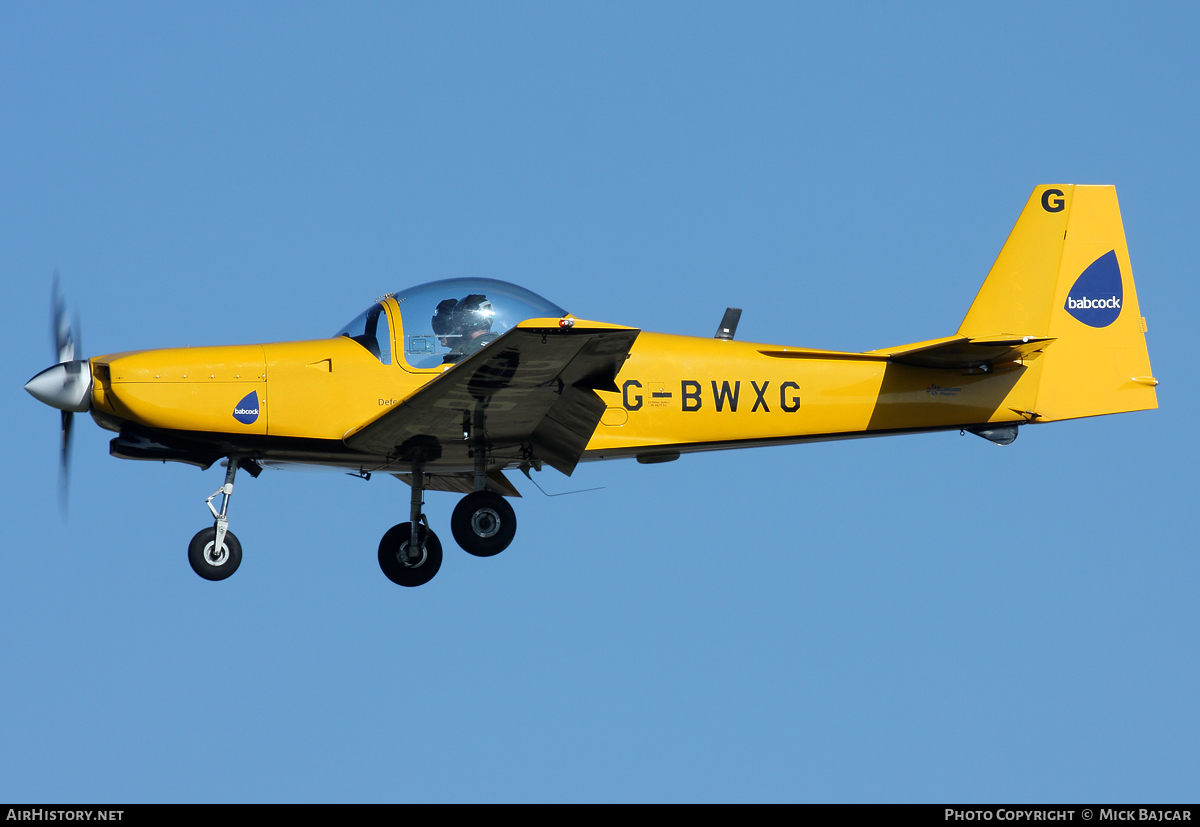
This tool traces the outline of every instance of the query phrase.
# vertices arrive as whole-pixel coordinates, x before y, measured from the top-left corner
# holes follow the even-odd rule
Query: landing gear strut
[[[224,580],[236,572],[242,560],[242,549],[237,537],[228,530],[227,510],[231,499],[238,462],[237,458],[230,456],[224,485],[207,498],[206,502],[215,520],[214,527],[201,530],[192,539],[188,550],[189,561],[194,571],[202,578],[212,581]],[[213,505],[213,500],[219,495],[223,497],[219,512]]]
[[[412,495],[410,503],[410,522],[399,524],[388,530],[380,541],[378,555],[380,568],[388,579],[399,585],[409,587],[423,585],[435,576],[442,562],[442,547],[437,537],[428,527],[425,516],[422,512],[424,484],[423,461],[413,460],[412,477]]]

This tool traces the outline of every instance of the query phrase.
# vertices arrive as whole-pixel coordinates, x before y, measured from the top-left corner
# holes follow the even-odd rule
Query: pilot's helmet
[[[495,314],[494,306],[484,295],[472,294],[460,300],[454,308],[453,319],[458,329],[464,334],[476,331],[490,331]]]
[[[432,318],[432,331],[437,336],[449,336],[456,332],[453,317],[454,310],[458,302],[453,297],[442,301],[437,305],[435,314]]]

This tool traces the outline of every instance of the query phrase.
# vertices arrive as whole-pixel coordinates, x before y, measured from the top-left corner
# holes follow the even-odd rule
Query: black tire
[[[226,532],[223,545],[225,554],[215,555],[213,551],[216,535],[216,527],[211,527],[200,531],[191,540],[188,552],[189,561],[195,573],[206,580],[219,581],[227,578],[236,572],[242,560],[242,549],[238,538],[230,531]]]
[[[418,530],[424,551],[424,559],[414,566],[407,562],[407,552],[411,539],[411,524],[406,522],[393,527],[386,532],[379,544],[378,557],[380,568],[388,579],[401,586],[413,587],[425,584],[435,576],[440,568],[443,556],[440,542],[435,533],[426,530],[424,526],[419,526]]]
[[[469,494],[460,501],[453,511],[451,522],[452,534],[459,545],[470,554],[480,557],[489,557],[498,554],[508,547],[514,538],[517,526],[514,510],[502,496],[490,491],[479,491]]]

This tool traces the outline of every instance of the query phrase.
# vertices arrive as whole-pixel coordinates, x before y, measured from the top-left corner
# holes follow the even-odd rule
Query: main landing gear
[[[207,498],[206,502],[215,519],[214,527],[200,530],[193,538],[189,546],[188,557],[193,570],[202,578],[212,581],[224,580],[236,572],[242,560],[242,549],[237,537],[228,530],[227,513],[233,490],[238,463],[236,458],[230,456],[224,485]],[[213,506],[213,500],[218,496],[223,496],[220,511]]]
[[[454,538],[463,549],[474,556],[489,557],[500,553],[512,542],[516,531],[516,519],[514,510],[502,496],[487,490],[477,490],[463,498],[454,509],[451,520],[451,528]]]
[[[471,455],[474,462],[473,485],[474,491],[463,498],[452,512],[451,528],[454,538],[463,549],[474,556],[489,557],[500,553],[512,542],[516,531],[516,519],[514,511],[505,499],[497,493],[487,490],[487,447],[485,439],[482,435],[485,431],[482,410],[476,410],[475,429],[478,435]]]
[[[412,481],[412,494],[410,504],[410,521],[394,526],[386,532],[379,544],[378,557],[380,568],[388,579],[401,586],[411,587],[425,584],[435,576],[442,562],[442,547],[437,537],[428,527],[426,517],[422,512],[424,484],[423,462],[418,460],[413,462]]]
[[[426,516],[422,513],[424,485],[423,461],[417,459],[412,462],[410,521],[390,528],[380,542],[378,556],[380,567],[391,581],[403,586],[422,585],[433,578],[442,563],[442,547],[437,537],[428,527]],[[487,489],[486,448],[479,443],[474,450],[474,491],[463,498],[453,511],[451,522],[452,535],[462,548],[476,557],[489,557],[500,553],[512,542],[516,531],[516,517],[513,509],[502,496]]]

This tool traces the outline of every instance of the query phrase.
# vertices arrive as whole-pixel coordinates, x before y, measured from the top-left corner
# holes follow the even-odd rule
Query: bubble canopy
[[[567,315],[567,311],[525,288],[499,280],[480,278],[463,278],[431,282],[392,294],[400,309],[401,319],[400,329],[396,331],[400,354],[408,365],[415,368],[432,368],[457,362],[489,343],[522,321],[532,318],[557,318]],[[373,315],[378,318],[377,303],[336,334],[349,336],[357,341],[370,334],[386,337],[386,323],[371,325]],[[386,350],[386,346],[363,344],[378,356]]]

